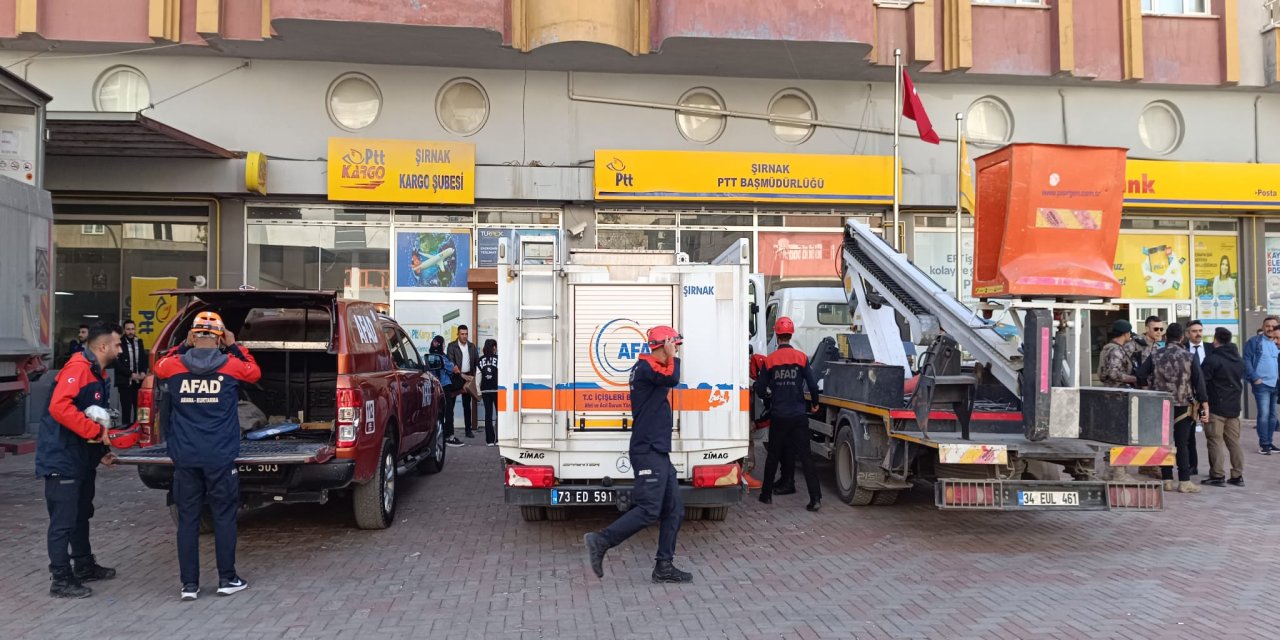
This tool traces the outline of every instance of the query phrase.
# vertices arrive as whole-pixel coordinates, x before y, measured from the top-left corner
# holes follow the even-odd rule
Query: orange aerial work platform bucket
[[[973,294],[979,298],[1006,297],[1023,298],[1088,299],[1119,297],[1121,286],[1113,273],[1124,195],[1126,149],[1042,144],[1012,144],[976,159],[977,214],[975,229]]]

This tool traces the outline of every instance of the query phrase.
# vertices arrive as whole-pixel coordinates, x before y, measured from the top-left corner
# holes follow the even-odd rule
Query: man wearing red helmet
[[[674,355],[683,337],[670,326],[658,326],[648,330],[647,339],[651,353],[642,355],[631,371],[630,384],[630,400],[633,421],[629,455],[635,478],[631,496],[632,508],[603,530],[586,534],[584,540],[588,564],[597,577],[603,577],[603,560],[606,552],[655,522],[660,522],[659,544],[652,582],[683,583],[692,582],[692,574],[677,569],[672,563],[677,536],[683,517],[683,505],[675,469],[670,460],[674,422],[668,392],[680,382],[680,360]]]
[[[807,510],[817,512],[821,506],[821,495],[816,472],[810,453],[810,438],[807,415],[814,409],[819,393],[816,381],[805,354],[791,347],[790,341],[795,330],[793,321],[787,317],[781,317],[776,321],[774,331],[780,346],[767,358],[765,366],[756,381],[756,393],[771,397],[771,421],[763,484],[759,499],[762,503],[771,504],[778,462],[798,458],[803,468],[810,499]],[[809,397],[804,396],[807,387]]]

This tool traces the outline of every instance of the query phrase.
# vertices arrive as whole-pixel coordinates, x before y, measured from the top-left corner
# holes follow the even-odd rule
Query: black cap
[[[1123,335],[1132,333],[1132,326],[1128,320],[1120,319],[1114,322],[1111,329],[1112,335]]]

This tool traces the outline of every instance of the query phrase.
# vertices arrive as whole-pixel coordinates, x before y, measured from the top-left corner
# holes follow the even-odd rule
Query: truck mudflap
[[[608,487],[600,485],[578,485],[568,484],[545,489],[505,487],[504,500],[506,504],[525,506],[567,507],[572,506],[615,506],[620,511],[627,511],[631,505],[632,485],[616,485]],[[713,487],[695,487],[685,484],[680,484],[680,494],[685,506],[704,507],[725,506],[741,502],[744,489],[741,485]]]
[[[935,483],[935,503],[938,508],[950,510],[1037,511],[1078,510],[1103,511],[1159,511],[1164,509],[1162,485],[1158,482],[1051,481],[1019,480],[975,480],[942,478]]]

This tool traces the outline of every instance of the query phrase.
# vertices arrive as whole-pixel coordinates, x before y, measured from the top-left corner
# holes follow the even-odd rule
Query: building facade
[[[1115,268],[1124,285],[1121,310],[1092,319],[1099,331],[1116,317],[1198,319],[1249,333],[1262,315],[1280,307],[1280,159],[1280,104],[1276,30],[1280,7],[1257,0],[783,0],[770,4],[704,0],[488,0],[457,2],[286,0],[113,0],[86,5],[68,0],[0,0],[0,64],[51,94],[45,185],[56,197],[57,342],[65,344],[85,317],[165,317],[145,292],[168,286],[322,288],[385,303],[418,338],[472,323],[483,339],[493,328],[496,243],[517,233],[563,232],[573,247],[678,250],[707,261],[740,237],[751,240],[757,269],[773,279],[834,277],[841,220],[855,216],[899,238],[915,263],[949,289],[955,287],[956,114],[962,115],[972,157],[1013,141],[1128,147],[1126,214]],[[904,127],[900,225],[891,218],[895,49],[900,52],[943,142],[929,146]],[[967,232],[961,263],[971,265],[971,235]]]

